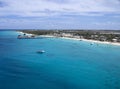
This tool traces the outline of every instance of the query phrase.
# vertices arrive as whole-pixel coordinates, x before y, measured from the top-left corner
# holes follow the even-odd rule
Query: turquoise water
[[[90,45],[90,42],[79,41],[69,40],[59,38],[55,38],[33,39],[16,39],[18,33],[14,31],[0,31],[0,89],[120,89],[120,46],[116,46],[103,44],[98,44]],[[46,51],[44,54],[40,54],[36,53],[36,51],[42,49]]]

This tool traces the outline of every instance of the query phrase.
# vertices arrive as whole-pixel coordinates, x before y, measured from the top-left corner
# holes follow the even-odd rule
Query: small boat
[[[93,43],[89,44],[91,45],[95,44]]]
[[[41,50],[37,51],[37,53],[45,53],[45,51],[44,50]]]

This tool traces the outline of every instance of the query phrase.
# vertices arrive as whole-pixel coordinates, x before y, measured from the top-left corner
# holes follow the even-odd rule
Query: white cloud
[[[93,28],[120,28],[119,25],[120,27],[120,1],[118,0],[0,0],[0,27],[7,28],[13,27],[14,28],[28,28],[26,27],[35,28],[43,28],[41,27],[47,28],[51,27],[52,28]],[[38,18],[30,18],[32,17],[40,17]],[[88,17],[91,16],[93,17]]]
[[[89,15],[93,16],[98,14],[101,15],[103,13],[120,13],[120,4],[119,0],[62,0],[64,1],[60,0],[2,0],[0,1],[6,3],[6,6],[0,8],[0,16],[16,15],[23,16],[23,17],[26,16],[26,17],[29,16],[46,16],[61,15],[66,13],[67,14],[74,14],[85,15]],[[90,12],[99,12],[95,14],[91,13],[88,12]]]
[[[115,26],[118,25],[116,26],[120,26],[120,22],[112,22],[108,21],[108,22],[101,23],[99,22],[91,23],[98,26],[113,26],[111,25]]]

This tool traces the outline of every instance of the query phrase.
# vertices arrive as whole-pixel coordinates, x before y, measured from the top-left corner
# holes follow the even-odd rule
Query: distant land
[[[68,29],[64,30],[54,30],[56,29],[52,30],[28,30],[24,29],[26,30],[18,30],[21,32],[30,34],[39,35],[46,35],[58,37],[66,37],[71,38],[82,39],[93,40],[105,42],[116,42],[120,43],[120,30],[66,30]]]

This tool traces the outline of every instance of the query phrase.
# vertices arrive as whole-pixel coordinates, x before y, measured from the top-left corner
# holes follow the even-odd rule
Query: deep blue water
[[[18,39],[16,38],[18,34],[17,32],[13,31],[0,31],[0,89],[120,89],[120,46],[116,46],[103,44],[98,44],[90,45],[90,42],[79,41],[69,40],[57,38],[31,39]],[[43,49],[47,52],[43,54],[40,54],[36,53],[36,51],[42,49]]]

